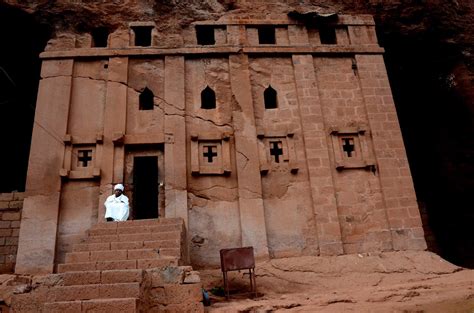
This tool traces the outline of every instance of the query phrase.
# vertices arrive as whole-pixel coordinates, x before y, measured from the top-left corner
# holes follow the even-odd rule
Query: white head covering
[[[123,193],[124,189],[124,186],[121,184],[116,184],[114,187],[114,191],[117,190],[121,190]]]

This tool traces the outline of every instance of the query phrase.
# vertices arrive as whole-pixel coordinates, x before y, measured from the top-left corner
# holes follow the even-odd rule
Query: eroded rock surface
[[[470,312],[474,307],[474,271],[461,268],[453,265],[434,254],[427,252],[387,252],[389,253],[349,255],[334,257],[304,257],[279,259],[257,264],[256,270],[258,291],[262,296],[253,300],[237,295],[229,302],[223,302],[223,298],[212,296],[213,304],[210,308],[209,312],[281,312],[286,311],[305,312]],[[204,288],[210,290],[214,287],[222,286],[221,273],[216,270],[201,271]],[[237,292],[245,292],[248,287],[248,277],[242,273],[234,273],[229,286]]]

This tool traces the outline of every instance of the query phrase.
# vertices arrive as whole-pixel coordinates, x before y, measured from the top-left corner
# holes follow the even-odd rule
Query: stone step
[[[72,272],[85,271],[108,270],[116,270],[139,269],[146,269],[158,267],[173,266],[177,266],[179,262],[177,257],[163,257],[156,259],[146,259],[132,260],[110,261],[84,262],[78,263],[74,263],[58,264],[58,273]]]
[[[104,229],[124,228],[131,227],[152,226],[161,225],[174,224],[178,224],[183,225],[183,219],[179,218],[160,218],[158,219],[151,219],[135,220],[131,220],[120,222],[102,222],[98,223],[91,227],[91,229]]]
[[[164,257],[180,257],[181,252],[179,248],[164,248],[160,249],[144,248],[142,249],[114,250],[85,251],[79,252],[72,252],[66,253],[65,263],[81,263],[95,261],[114,261],[127,260],[150,259],[154,259]]]
[[[43,307],[44,308],[43,312],[52,313],[99,313],[114,313],[118,312],[125,313],[137,313],[137,298],[119,298],[111,299],[100,299],[77,301],[63,301],[59,302],[45,303]]]
[[[117,242],[89,243],[73,244],[73,252],[95,251],[112,250],[124,250],[149,248],[154,249],[165,249],[176,248],[180,247],[180,240],[175,239],[173,240],[167,240],[145,241],[133,241]]]
[[[122,298],[140,298],[140,283],[115,283],[113,284],[102,284],[80,285],[66,286],[54,287],[49,291],[53,294],[54,302],[81,300],[101,299]]]
[[[89,236],[107,235],[122,234],[128,234],[151,233],[169,232],[176,231],[181,231],[183,226],[182,224],[176,224],[171,224],[146,225],[141,225],[132,227],[98,228],[91,228],[88,232]]]
[[[131,269],[129,270],[116,270],[94,271],[89,271],[67,272],[59,274],[55,274],[60,278],[64,286],[83,285],[101,284],[124,283],[138,283],[142,282],[143,278],[143,270],[139,269]]]
[[[160,258],[161,255],[158,249],[132,249],[130,250],[110,250],[106,251],[76,252],[66,253],[66,263],[80,263],[94,261],[113,261],[128,260],[149,259],[153,259]]]
[[[181,231],[174,231],[172,232],[146,233],[136,234],[123,234],[107,235],[103,235],[91,236],[86,239],[84,243],[102,243],[119,242],[142,241],[147,241],[170,240],[181,240]]]

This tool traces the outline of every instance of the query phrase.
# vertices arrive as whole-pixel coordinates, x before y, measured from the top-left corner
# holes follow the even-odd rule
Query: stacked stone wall
[[[0,196],[0,273],[10,273],[14,271],[18,246],[18,241],[20,225],[21,213],[23,205],[24,194],[22,193],[12,192],[14,193],[1,193]]]
[[[255,116],[257,128],[264,134],[264,138],[259,141],[261,148],[261,161],[269,165],[269,172],[261,176],[269,252],[272,257],[281,257],[308,254],[316,254],[318,250],[318,245],[315,222],[310,191],[309,179],[305,165],[304,143],[301,134],[301,122],[298,103],[294,69],[291,57],[255,57],[250,59],[249,65]],[[268,152],[270,148],[269,144],[270,140],[282,140],[282,149],[287,151],[282,158],[294,148],[295,152],[295,160],[290,160],[299,166],[297,173],[291,173],[291,163],[281,159],[277,164]],[[277,93],[277,109],[265,109],[264,90],[271,86]],[[287,134],[293,131],[297,132],[290,140]]]
[[[188,171],[188,206],[192,208],[189,213],[189,230],[191,235],[190,246],[192,265],[203,266],[209,263],[219,264],[219,250],[225,247],[241,246],[241,231],[239,223],[239,214],[236,171],[234,170],[227,176],[218,175],[194,176]],[[196,135],[205,140],[220,136],[224,133],[232,133],[232,96],[229,72],[229,59],[222,58],[190,58],[185,61],[186,93],[186,123],[187,135],[189,139],[187,149],[190,150],[191,136]],[[216,110],[201,109],[201,93],[207,86],[215,92],[216,98]],[[189,153],[188,155],[188,164],[192,163]],[[235,161],[231,155],[233,165]]]
[[[371,171],[360,169],[336,170],[335,152],[330,154],[337,206],[343,244],[345,253],[354,253],[362,251],[379,250],[391,250],[391,240],[378,175]],[[320,97],[323,107],[324,122],[326,129],[339,128],[361,127],[363,125],[368,125],[367,115],[357,73],[357,67],[354,59],[347,57],[331,58],[314,58],[315,69]],[[369,139],[366,146],[370,152],[373,150]],[[332,142],[332,135],[328,133],[328,142]],[[339,147],[334,146],[331,150],[336,151]]]

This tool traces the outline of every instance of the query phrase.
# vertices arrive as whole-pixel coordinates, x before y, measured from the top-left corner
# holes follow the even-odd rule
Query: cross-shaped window
[[[352,138],[342,138],[343,146],[343,150],[346,154],[347,157],[353,157],[353,154],[355,151],[354,139]]]
[[[92,150],[78,150],[78,167],[87,167],[89,166],[89,162],[92,161]]]
[[[216,157],[217,157],[217,146],[203,146],[204,153],[203,154],[204,158],[207,158],[207,162],[209,163],[213,163],[213,158]]]
[[[270,155],[274,156],[276,164],[280,162],[280,156],[284,155],[283,154],[282,143],[281,141],[273,141],[271,142],[270,143],[271,146],[270,151]]]

